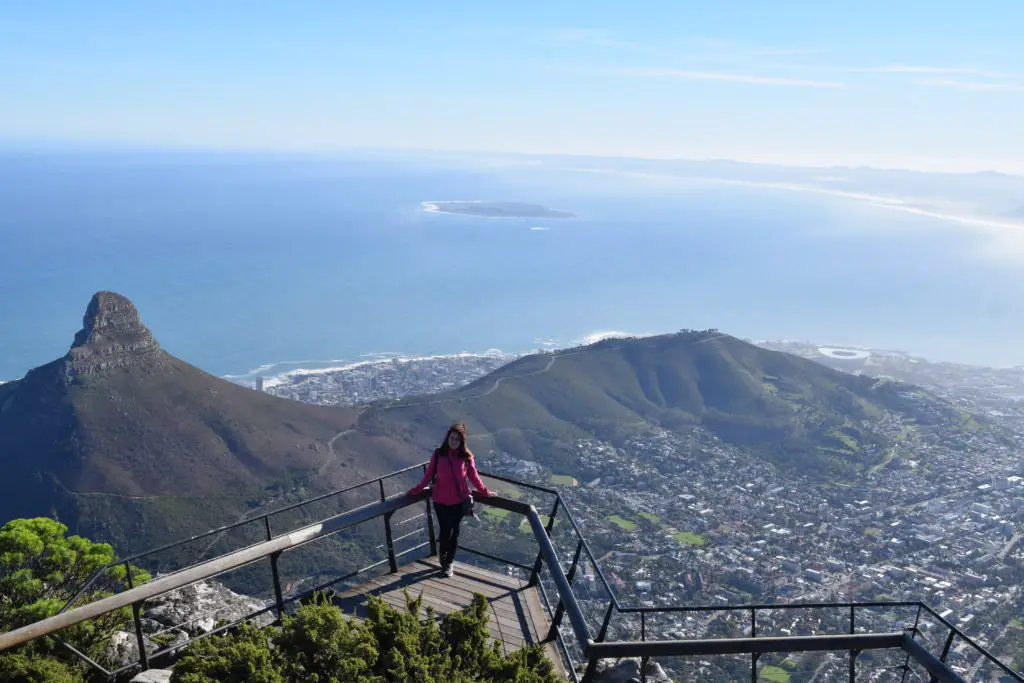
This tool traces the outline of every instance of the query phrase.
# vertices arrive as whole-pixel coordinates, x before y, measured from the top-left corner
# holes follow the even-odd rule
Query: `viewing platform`
[[[493,641],[501,645],[502,652],[506,654],[531,644],[542,643],[550,627],[550,621],[544,610],[537,587],[530,587],[526,581],[504,574],[456,561],[453,577],[443,577],[435,557],[399,566],[397,573],[390,573],[371,579],[335,596],[333,602],[345,612],[358,618],[365,615],[366,596],[373,595],[378,596],[397,609],[405,610],[405,590],[412,598],[423,597],[423,608],[432,607],[438,619],[442,616],[469,606],[475,593],[484,594],[490,607],[488,628]],[[545,646],[549,659],[565,674],[562,660],[553,642],[547,642]]]
[[[639,658],[644,679],[647,662],[656,661],[676,680],[775,680],[801,662],[812,666],[793,681],[859,681],[1024,682],[1024,678],[924,602],[910,601],[681,605],[627,605],[611,586],[573,515],[556,490],[481,472],[502,495],[477,501],[491,526],[465,521],[453,578],[439,575],[435,526],[428,491],[413,497],[404,493],[425,468],[424,464],[229,525],[183,541],[119,560],[99,570],[57,615],[0,635],[0,652],[44,636],[61,642],[107,680],[124,680],[137,671],[166,664],[191,640],[230,629],[247,620],[276,621],[313,593],[331,588],[334,602],[356,618],[364,614],[368,596],[376,594],[395,607],[405,608],[404,588],[441,616],[469,605],[476,592],[489,602],[489,635],[506,653],[538,642],[566,680],[593,682],[603,661]],[[245,569],[263,585],[266,599],[246,598],[260,606],[204,635],[166,645],[147,638],[141,619],[146,603],[181,588]],[[133,608],[137,658],[111,671],[90,660],[60,639],[60,630],[127,607]],[[324,545],[357,528],[379,530],[382,559],[344,574],[295,575],[296,568],[309,565],[290,561],[311,549],[329,557],[338,550]],[[78,606],[77,599],[119,565],[153,567],[159,555],[190,544],[201,549],[195,562],[135,587],[129,577],[114,595]],[[228,535],[244,532],[240,543],[210,559],[201,559]],[[471,546],[484,541],[484,528],[504,534],[484,550]],[[314,515],[319,504],[344,511],[318,518]],[[314,523],[292,524],[295,519],[320,519]]]

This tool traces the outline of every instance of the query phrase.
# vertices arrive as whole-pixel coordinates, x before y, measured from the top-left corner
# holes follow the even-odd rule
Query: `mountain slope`
[[[826,472],[837,467],[847,470],[877,463],[887,442],[876,426],[885,413],[912,415],[920,421],[952,419],[955,411],[938,401],[907,394],[897,385],[841,373],[804,359],[770,351],[713,331],[634,339],[608,340],[580,349],[523,358],[456,392],[408,401],[360,420],[361,429],[400,432],[425,440],[453,418],[466,420],[478,446],[496,447],[525,458],[564,466],[565,446],[576,439],[595,437],[613,440],[657,426],[675,430],[700,425],[726,441],[764,454],[782,464]]]
[[[33,370],[16,382],[0,385],[0,458],[5,472],[0,481],[0,521],[22,516],[57,513],[75,529],[90,530],[101,538],[117,539],[140,533],[150,542],[162,540],[148,535],[150,529],[165,525],[174,539],[226,523],[250,501],[266,497],[265,489],[301,486],[323,491],[407,465],[412,455],[395,448],[377,458],[358,458],[340,443],[335,450],[328,445],[334,437],[353,425],[360,410],[306,405],[260,393],[214,377],[163,351],[143,324],[130,300],[111,292],[99,292],[91,300],[83,325],[67,356]],[[184,519],[158,520],[160,508],[184,510]],[[332,459],[341,459],[347,467],[330,469],[334,477],[319,476]],[[130,517],[145,520],[127,530]]]

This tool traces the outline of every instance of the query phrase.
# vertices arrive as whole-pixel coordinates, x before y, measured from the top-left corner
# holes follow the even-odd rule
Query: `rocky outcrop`
[[[76,377],[144,364],[160,363],[162,354],[160,347],[148,328],[142,324],[138,311],[129,299],[115,292],[101,291],[93,295],[83,319],[83,327],[76,335],[70,350],[64,360],[64,374],[67,381],[73,381]]]
[[[598,663],[594,683],[641,683],[641,659],[626,658],[615,661],[602,660]],[[671,683],[671,679],[657,662],[648,662],[646,671],[648,683]]]
[[[234,592],[213,580],[184,587],[154,599],[145,605],[141,622],[147,652],[152,653],[166,648],[184,645],[189,639],[213,631],[220,623],[236,621],[267,606],[263,601]],[[136,633],[124,631],[115,634],[105,653],[107,661],[119,665],[138,660],[139,656]],[[268,612],[251,621],[259,627],[265,627],[274,621],[274,615]]]
[[[266,603],[258,599],[236,593],[216,581],[208,581],[187,586],[155,599],[146,605],[145,616],[165,628],[174,627],[193,637],[213,630],[219,622],[237,620],[265,607]],[[261,627],[273,622],[273,614],[267,613],[257,618],[254,623]]]
[[[172,674],[172,671],[167,669],[151,669],[147,671],[141,672],[131,679],[130,683],[170,683]]]

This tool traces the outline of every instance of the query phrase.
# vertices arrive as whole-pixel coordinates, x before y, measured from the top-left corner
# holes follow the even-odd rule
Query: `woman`
[[[450,427],[442,444],[434,452],[427,470],[421,482],[407,492],[411,495],[419,494],[433,479],[434,484],[431,496],[440,528],[440,562],[443,573],[448,577],[452,577],[454,560],[458,540],[460,523],[463,516],[462,505],[471,495],[466,477],[482,497],[493,496],[481,480],[474,464],[473,455],[466,445],[466,427],[459,422]]]

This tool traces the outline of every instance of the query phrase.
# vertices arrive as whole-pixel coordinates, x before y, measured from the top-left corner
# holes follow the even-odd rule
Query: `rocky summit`
[[[83,327],[76,335],[71,348],[65,359],[65,379],[72,382],[76,377],[141,364],[160,364],[162,360],[159,344],[153,337],[150,331],[142,322],[138,311],[132,302],[122,295],[107,291],[100,291],[93,296],[87,308],[83,321]]]
[[[214,376],[162,350],[130,299],[108,290],[93,295],[68,353],[0,387],[0,520],[55,514],[75,532],[112,543],[121,551],[152,547],[224,524],[254,507],[296,491],[319,492],[342,487],[405,466],[418,455],[408,448],[382,446],[371,450],[351,432],[362,409],[308,405],[262,393]]]

